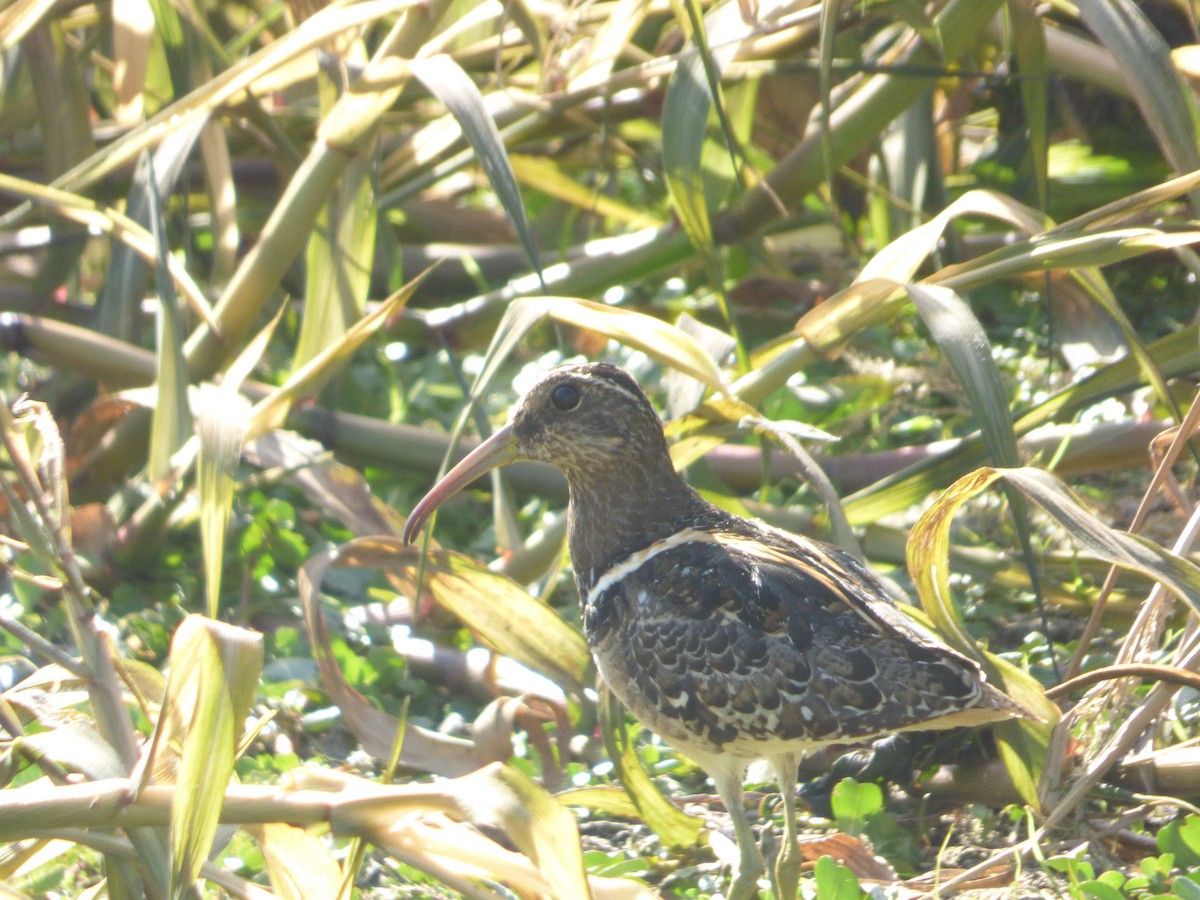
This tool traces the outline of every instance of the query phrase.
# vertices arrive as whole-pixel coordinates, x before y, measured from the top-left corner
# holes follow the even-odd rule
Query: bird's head
[[[473,451],[432,488],[410,515],[403,537],[409,543],[437,507],[484,473],[517,460],[543,461],[560,469],[572,484],[637,468],[650,467],[673,474],[660,419],[636,381],[626,371],[605,362],[559,367],[540,379],[519,402],[507,424]]]

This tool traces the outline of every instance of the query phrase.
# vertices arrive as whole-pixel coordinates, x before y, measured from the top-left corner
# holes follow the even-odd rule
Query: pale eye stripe
[[[603,388],[609,389],[622,395],[638,403],[645,402],[643,398],[638,396],[624,387],[605,377],[595,375],[591,373],[578,373],[578,377],[581,377]]]

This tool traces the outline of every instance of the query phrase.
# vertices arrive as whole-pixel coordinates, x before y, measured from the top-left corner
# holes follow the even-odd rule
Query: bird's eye
[[[566,412],[572,410],[578,406],[581,400],[581,395],[579,389],[573,385],[569,384],[561,384],[554,389],[551,395],[551,400],[553,404],[558,410]]]

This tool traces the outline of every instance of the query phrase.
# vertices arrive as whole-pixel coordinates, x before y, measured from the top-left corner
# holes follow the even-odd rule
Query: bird
[[[410,544],[436,508],[484,473],[514,461],[539,461],[559,468],[568,483],[568,548],[580,599],[583,631],[602,679],[638,720],[709,774],[732,822],[739,855],[727,897],[740,900],[756,895],[764,867],[743,803],[743,785],[749,763],[765,759],[774,770],[782,795],[784,834],[772,881],[777,897],[795,898],[800,874],[795,797],[798,765],[805,754],[830,744],[857,744],[900,732],[982,725],[1027,714],[1023,708],[987,681],[978,662],[952,648],[901,610],[877,575],[844,549],[732,514],[705,500],[675,471],[661,420],[644,391],[628,372],[607,362],[564,365],[549,371],[519,400],[508,421],[441,479],[414,508],[403,530]]]

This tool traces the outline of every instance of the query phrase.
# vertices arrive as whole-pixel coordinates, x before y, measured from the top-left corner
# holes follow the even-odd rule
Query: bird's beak
[[[403,535],[404,542],[409,545],[437,507],[463,489],[480,476],[493,469],[515,461],[518,457],[516,437],[508,425],[496,432],[461,461],[435,485],[415,507],[407,520]]]

